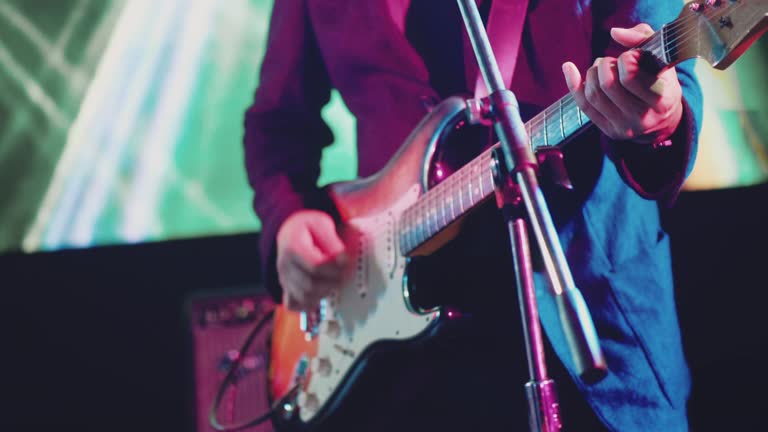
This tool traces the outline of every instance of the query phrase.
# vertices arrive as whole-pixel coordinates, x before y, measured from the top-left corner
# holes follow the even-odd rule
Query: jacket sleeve
[[[260,253],[261,275],[267,289],[278,302],[282,298],[276,270],[276,237],[278,229],[288,216],[298,210],[306,208],[323,208],[327,206],[327,198],[317,186],[322,148],[333,141],[332,132],[321,118],[320,111],[330,98],[330,83],[311,26],[304,0],[279,0],[274,3],[268,36],[266,53],[261,67],[259,84],[252,104],[246,111],[244,141],[245,163],[249,181],[254,193],[253,203],[254,209],[262,224],[260,236]]]
[[[674,202],[686,178],[693,168],[702,118],[702,96],[700,87],[693,70],[695,65],[694,60],[688,60],[676,66],[678,76],[683,92],[683,116],[676,130],[670,138],[673,145],[657,149],[652,149],[629,142],[612,140],[603,135],[603,146],[608,156],[614,163],[625,182],[644,198],[657,200],[668,206]],[[610,33],[611,27],[621,27],[628,28],[644,22],[657,31],[664,25],[676,19],[682,9],[682,3],[674,0],[605,0],[594,3],[593,56],[609,56],[616,57],[627,49],[612,40]]]

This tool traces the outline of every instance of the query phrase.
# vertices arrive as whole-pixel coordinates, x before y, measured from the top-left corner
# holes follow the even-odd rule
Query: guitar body
[[[369,178],[331,185],[330,193],[343,220],[338,228],[352,262],[352,274],[344,286],[339,286],[331,296],[325,299],[313,322],[302,330],[302,315],[280,306],[276,309],[270,359],[270,388],[272,399],[277,400],[294,392],[296,405],[290,408],[293,426],[313,427],[332,415],[357,374],[364,372],[366,357],[378,348],[397,343],[413,342],[435,330],[441,318],[441,308],[423,310],[410,302],[407,280],[408,258],[400,252],[398,226],[401,214],[426,191],[430,162],[445,130],[453,129],[463,113],[464,99],[452,98],[442,103],[422,121],[391,161],[377,174]],[[450,238],[450,228],[423,245],[415,254],[425,254]]]
[[[465,213],[494,194],[498,143],[486,150],[455,172],[444,176],[442,167],[435,169],[437,181],[433,181],[431,170],[438,146],[464,117],[466,104],[462,98],[454,97],[445,100],[424,118],[388,164],[376,175],[360,180],[334,184],[328,189],[341,218],[338,228],[353,261],[352,276],[323,301],[319,310],[306,314],[290,312],[281,307],[276,310],[270,358],[270,388],[272,401],[281,405],[284,419],[297,429],[319,426],[339,409],[356,376],[365,372],[366,361],[377,349],[416,343],[429,336],[448,320],[440,307],[421,307],[407,281],[409,257],[431,254],[455,236]],[[637,48],[652,56],[657,68],[666,69],[688,58],[702,57],[714,67],[725,69],[759,37],[768,30],[768,0],[732,0],[728,2],[697,1],[686,4],[677,20],[665,26]],[[543,159],[562,160],[559,147],[592,124],[569,94],[535,116],[525,124],[530,143],[541,164]],[[555,182],[568,187],[571,183],[556,173]]]

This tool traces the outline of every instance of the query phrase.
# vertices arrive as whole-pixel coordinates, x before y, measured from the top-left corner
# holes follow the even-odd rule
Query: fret
[[[563,114],[564,120],[565,136],[567,137],[574,133],[581,127],[579,123],[578,114],[578,109],[573,100],[567,102],[563,102]]]
[[[429,193],[430,197],[428,200],[428,222],[427,226],[428,232],[428,237],[430,237],[437,231],[438,227],[437,215],[435,199],[435,193]]]
[[[425,194],[424,199],[422,206],[420,218],[419,222],[420,236],[420,242],[424,241],[428,238],[429,216],[429,208],[428,201],[430,197],[428,194]]]
[[[440,201],[440,205],[442,212],[443,217],[442,222],[443,227],[447,226],[451,222],[448,212],[447,208],[447,204],[448,204],[446,187],[441,188]]]
[[[482,180],[480,163],[481,159],[478,158],[473,161],[473,174],[475,181],[474,191],[476,196],[475,203],[477,203],[481,201],[483,197],[482,190]]]
[[[463,188],[460,180],[463,175],[463,170],[459,170],[461,171],[458,171],[457,184],[457,189],[459,201],[460,210],[460,214],[463,214],[465,210],[464,206],[463,193],[462,194]]]
[[[439,230],[440,225],[439,218],[438,210],[439,200],[438,191],[436,188],[432,190],[432,195],[430,205],[430,211],[432,223],[430,230],[430,235],[432,235]]]
[[[471,161],[467,166],[467,188],[470,205],[470,208],[475,205],[473,179],[474,181],[474,161]]]
[[[448,223],[447,211],[445,205],[446,205],[445,192],[444,187],[440,187],[438,195],[439,208],[439,212],[443,219],[440,219],[440,223],[441,227],[445,227]]]
[[[482,171],[481,171],[479,176],[480,180],[479,182],[480,184],[480,193],[481,197],[484,197],[485,195],[484,184],[482,175]],[[483,159],[485,158],[481,158],[481,162]]]
[[[443,208],[442,189],[444,188],[435,188],[435,202],[434,204],[435,212],[436,228],[435,233],[437,232],[445,226],[445,220],[442,209]]]
[[[456,219],[456,214],[457,214],[455,206],[456,205],[454,185],[452,181],[448,186],[449,198],[450,201],[451,219],[454,220]]]
[[[467,178],[467,182],[466,189],[468,193],[468,199],[470,204],[469,207],[471,208],[475,203],[473,197],[472,175],[471,168],[472,168],[472,164],[470,163],[468,167],[469,168]]]
[[[412,248],[414,248],[418,245],[419,241],[419,218],[418,220],[420,203],[417,202],[417,206],[414,207],[411,216],[411,240]]]
[[[413,249],[415,242],[413,236],[413,227],[408,226],[404,234],[404,239],[402,239],[401,252],[404,254],[408,253],[409,251]]]
[[[419,201],[413,210],[412,220],[413,238],[413,242],[414,248],[421,241],[420,237],[421,219],[421,208],[423,202]]]
[[[463,192],[467,194],[467,199],[468,205],[467,210],[470,210],[474,204],[472,190],[471,164],[470,164],[463,170],[465,174],[464,179]]]
[[[525,123],[525,124],[527,131],[528,139],[528,143],[532,150],[536,147],[533,146],[533,140],[531,126],[532,121],[529,121]]]
[[[463,190],[467,193],[467,200],[469,204],[468,209],[469,211],[474,205],[474,200],[472,190],[472,171],[471,173],[472,164],[471,163],[467,165],[465,171],[465,182]]]
[[[452,184],[451,183],[451,188],[453,191],[453,199],[456,200],[456,204],[459,210],[455,213],[461,214],[464,213],[464,204],[461,200],[461,183],[458,181],[461,175],[461,171],[457,171],[456,175]]]
[[[566,137],[571,133],[579,128],[577,111],[574,108],[576,107],[575,104],[571,105],[572,100],[567,102],[563,102],[563,119],[566,126],[566,130],[565,135]]]
[[[413,234],[415,242],[418,242],[418,230],[420,226],[421,202],[422,201],[418,201],[413,209],[412,220],[412,227],[414,232]]]
[[[468,200],[466,194],[466,169],[462,168],[459,172],[460,174],[457,185],[457,191],[461,201],[462,206],[461,209],[462,213],[469,209],[471,206],[471,204]]]
[[[564,138],[561,133],[561,125],[559,120],[560,116],[557,106],[553,104],[551,107],[546,110],[550,119],[547,125],[549,139],[548,146],[555,146],[561,142],[562,142]],[[550,121],[553,117],[559,119],[555,121]]]
[[[547,112],[545,109],[542,114],[543,114],[544,128],[544,146],[549,146],[548,134],[547,119]]]
[[[406,238],[406,242],[408,246],[405,251],[409,251],[414,248],[416,243],[415,234],[415,227],[412,222],[408,222],[407,225]],[[410,219],[412,216],[408,218]]]
[[[400,250],[404,255],[411,251],[413,248],[413,229],[409,227],[408,230],[403,233],[403,238],[401,239]]]
[[[583,126],[583,122],[581,113],[581,109],[577,106],[575,109],[577,114],[579,125],[579,127]]]
[[[417,234],[418,244],[420,244],[424,242],[428,237],[426,234],[425,227],[425,223],[424,216],[425,216],[422,212],[419,216],[418,221],[419,221],[418,225]]]
[[[533,148],[535,149],[542,146],[542,143],[544,140],[542,136],[543,134],[541,130],[541,125],[539,124],[534,125],[534,123],[537,123],[539,119],[539,114],[531,120],[532,127],[536,126],[535,127],[532,132],[531,136],[531,140]]]
[[[559,99],[559,109],[560,127],[563,141],[564,139],[565,141],[566,135],[563,117],[563,98]]]
[[[421,226],[420,221],[420,211],[421,203],[419,203],[414,210],[413,214],[412,231],[412,236],[413,242],[412,242],[414,249],[421,241],[420,230]]]
[[[410,244],[409,235],[411,228],[409,224],[410,207],[403,211],[400,218],[401,224],[401,237],[400,241],[401,245],[401,252],[405,253],[405,252],[411,248]]]
[[[439,210],[440,203],[439,194],[439,190],[434,188],[433,198],[432,203],[431,210],[433,214],[433,219],[434,223],[431,232],[432,235],[439,231],[441,226]]]
[[[660,42],[658,48],[652,53],[656,59],[662,61],[664,65],[669,65],[671,61],[670,54],[667,44],[667,32],[668,28],[672,28],[664,25],[659,32],[655,34],[645,42],[646,45],[651,43],[651,41],[654,41],[658,38]]]
[[[418,204],[416,215],[416,236],[417,244],[419,244],[425,240],[424,235],[424,216],[423,201]]]
[[[401,218],[401,222],[403,231],[401,237],[401,252],[405,253],[412,248],[411,236],[412,228],[410,224],[410,220],[411,206],[402,213]]]
[[[493,172],[490,168],[490,165],[486,171],[486,177],[485,177],[488,183],[488,186],[489,190],[494,191],[495,187],[495,182]]]
[[[429,238],[429,233],[431,229],[430,227],[431,225],[431,201],[432,195],[429,191],[425,194],[424,211],[424,218],[423,229],[424,227],[425,240]]]

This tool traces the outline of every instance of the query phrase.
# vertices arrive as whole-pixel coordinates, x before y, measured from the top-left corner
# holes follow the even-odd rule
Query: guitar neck
[[[732,63],[759,37],[768,30],[768,0],[710,0],[690,2],[686,5],[677,19],[667,24],[636,48],[644,53],[640,60],[642,66],[662,71],[687,59],[700,57],[717,69],[725,69]],[[498,146],[498,142],[476,158],[420,197],[418,201],[402,213],[400,221],[400,252],[406,257],[428,240],[494,193],[493,162],[493,152]],[[559,146],[591,125],[591,121],[578,107],[570,94],[559,100],[525,123],[532,151]]]
[[[400,250],[402,254],[408,255],[429,239],[482,202],[493,195],[495,186],[492,168],[494,160],[493,152],[501,145],[496,143],[440,183],[423,194],[416,203],[404,211],[400,220]],[[568,95],[534,117],[525,124],[533,151],[548,147],[557,147],[590,125],[591,121],[577,106],[572,97]]]
[[[400,252],[407,256],[432,237],[492,195],[495,187],[492,168],[494,150],[501,145],[497,143],[427,192],[413,205],[405,210],[401,216],[400,225]],[[545,148],[558,147],[590,126],[592,122],[577,105],[573,97],[569,94],[558,100],[524,124],[530,141],[531,148],[535,152]],[[652,56],[660,68],[669,67],[674,42],[674,38],[666,39],[673,43],[665,43],[665,38],[669,37],[666,27],[654,34],[639,47]]]

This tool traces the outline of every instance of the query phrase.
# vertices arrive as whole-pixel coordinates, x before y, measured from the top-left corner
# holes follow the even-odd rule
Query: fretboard
[[[404,211],[400,219],[400,253],[407,255],[479,204],[493,195],[495,186],[492,169],[493,151],[501,144],[497,143],[421,196],[418,201]],[[531,147],[534,152],[544,148],[557,147],[593,123],[578,107],[573,97],[569,94],[556,102],[525,123]],[[661,67],[669,63],[669,43],[665,43],[665,31],[661,30],[639,46],[653,56]],[[674,43],[674,38],[669,42]]]

